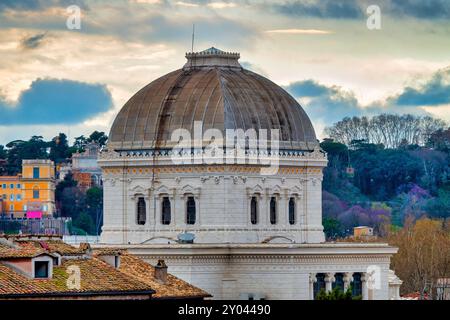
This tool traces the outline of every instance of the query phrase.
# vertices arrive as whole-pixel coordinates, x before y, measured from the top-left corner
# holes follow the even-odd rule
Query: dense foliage
[[[323,194],[323,221],[326,234],[330,240],[351,234],[353,227],[360,225],[372,226],[379,235],[383,235],[383,225],[388,224],[402,226],[406,218],[410,216],[416,219],[426,216],[436,218],[450,218],[450,129],[441,129],[442,122],[425,117],[380,115],[371,119],[347,118],[334,126],[335,131],[327,130],[336,134],[336,128],[349,127],[356,131],[359,123],[382,123],[382,119],[404,121],[396,130],[396,135],[392,132],[386,135],[405,137],[406,133],[399,132],[398,128],[407,127],[404,123],[414,123],[423,131],[410,141],[422,144],[411,144],[405,140],[389,143],[397,147],[387,147],[382,143],[373,143],[364,139],[352,140],[345,144],[346,138],[339,141],[329,138],[322,141],[321,146],[327,153],[329,162],[324,171]],[[359,131],[364,133],[364,126],[360,125]],[[357,137],[365,137],[361,132]],[[430,128],[436,129],[431,133]]]

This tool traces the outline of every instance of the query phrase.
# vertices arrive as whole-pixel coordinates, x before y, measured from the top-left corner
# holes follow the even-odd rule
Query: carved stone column
[[[362,289],[362,300],[368,300],[368,283],[367,285],[368,275],[366,273],[362,273],[361,275]]]
[[[325,280],[326,292],[330,292],[332,289],[332,284],[335,280],[334,275],[334,273],[327,273],[325,277]]]
[[[353,280],[353,273],[349,272],[345,272],[347,273],[344,273],[343,282],[344,280],[344,291],[348,291],[347,290],[350,286],[350,285]]]
[[[309,296],[310,300],[314,300],[314,284],[317,282],[316,273],[313,273],[309,275]]]

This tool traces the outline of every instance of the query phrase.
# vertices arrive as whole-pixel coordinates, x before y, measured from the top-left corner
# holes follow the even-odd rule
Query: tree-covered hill
[[[436,218],[450,218],[450,128],[446,128],[443,121],[411,116],[381,115],[371,118],[347,118],[325,130],[332,136],[323,140],[321,146],[328,155],[329,163],[324,171],[323,196],[323,214],[326,233],[330,239],[351,234],[353,226],[362,225],[373,226],[377,232],[382,233],[381,225],[388,223],[401,226],[407,216],[418,218],[425,216]],[[402,132],[401,128],[408,128],[409,133]],[[390,124],[383,124],[383,120],[389,119]],[[373,142],[373,137],[377,137],[377,143]],[[351,136],[359,139],[349,140]],[[394,125],[396,118],[398,127]],[[339,135],[344,131],[346,135]],[[384,142],[391,147],[386,147]]]

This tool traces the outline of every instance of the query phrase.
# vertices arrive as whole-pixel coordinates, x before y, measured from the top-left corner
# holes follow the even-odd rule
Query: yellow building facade
[[[52,216],[55,211],[55,170],[53,161],[47,160],[22,160],[22,174],[15,176],[0,176],[0,193],[2,200],[2,211],[4,215],[20,218],[24,217],[33,218]]]

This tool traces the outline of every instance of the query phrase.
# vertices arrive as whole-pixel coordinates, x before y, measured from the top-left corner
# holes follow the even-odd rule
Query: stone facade
[[[309,300],[314,298],[314,288],[317,274],[325,274],[325,289],[330,291],[335,280],[334,275],[340,273],[345,274],[344,281],[348,280],[347,286],[351,283],[353,274],[359,273],[362,279],[361,292],[363,299],[389,299],[394,297],[389,295],[390,289],[388,280],[390,257],[396,252],[396,248],[389,247],[385,244],[362,244],[346,243],[334,244],[325,243],[321,244],[221,244],[187,244],[155,245],[123,245],[131,252],[151,263],[155,263],[159,259],[164,259],[169,267],[170,272],[212,294],[214,299],[290,299]],[[377,270],[373,277],[375,281],[370,285],[368,280],[370,270]]]
[[[250,243],[273,242],[302,243],[319,243],[324,241],[321,206],[321,191],[322,169],[326,164],[326,156],[318,151],[311,153],[303,153],[280,155],[280,167],[275,175],[260,175],[261,167],[248,165],[203,165],[179,166],[167,165],[170,161],[170,157],[165,155],[151,156],[111,152],[102,154],[99,162],[103,169],[105,214],[102,241],[108,243],[164,243],[176,241],[179,234],[185,231],[195,233],[195,243]],[[195,198],[196,210],[196,224],[188,224],[186,220],[186,203],[189,196]],[[170,200],[171,215],[170,224],[162,224],[162,201],[165,196]],[[146,213],[145,223],[141,224],[137,223],[138,199],[145,199]],[[257,203],[257,221],[254,225],[251,221],[251,200],[254,196]],[[276,223],[270,222],[270,202],[275,199]],[[294,221],[289,221],[289,200],[294,202]]]

